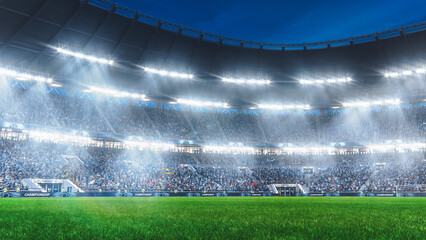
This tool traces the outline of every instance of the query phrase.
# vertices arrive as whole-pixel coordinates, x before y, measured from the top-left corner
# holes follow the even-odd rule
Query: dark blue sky
[[[203,0],[183,0],[179,1],[173,0],[116,0],[120,4],[152,16],[157,17],[193,28],[220,35],[248,40],[279,43],[297,43],[339,39],[354,36],[385,30],[426,20],[426,0],[357,0],[353,1],[343,0],[302,0],[284,1],[272,0],[268,1],[232,0],[217,0],[213,1]]]

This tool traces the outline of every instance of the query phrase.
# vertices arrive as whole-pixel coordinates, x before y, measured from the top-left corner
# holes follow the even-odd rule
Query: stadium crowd
[[[301,167],[293,166],[285,167],[277,165],[268,165],[268,156],[258,156],[254,158],[250,158],[245,155],[202,154],[175,152],[132,151],[123,149],[68,146],[54,143],[8,140],[2,139],[0,143],[0,189],[17,190],[26,190],[22,183],[23,178],[60,179],[69,179],[85,191],[193,191],[202,192],[206,191],[231,192],[271,191],[271,184],[299,184],[309,189],[310,192],[377,192],[398,191],[425,192],[426,188],[425,173],[426,164],[423,160],[417,159],[409,164],[402,165],[391,161],[385,168],[368,167],[354,164],[350,166],[339,164],[323,168],[319,168],[312,174],[307,174],[303,172]],[[254,161],[252,165],[248,166],[249,161]],[[220,159],[217,163],[214,159]]]
[[[366,182],[366,191],[373,192],[390,192],[394,191],[411,192],[420,192],[425,190],[426,180],[426,163],[419,161],[412,163],[402,163],[396,162],[389,164],[384,167],[379,169],[371,176],[370,181]]]
[[[368,167],[361,167],[336,167],[321,169],[314,173],[310,180],[310,192],[353,192],[360,191],[362,187],[371,175],[371,169]]]
[[[118,134],[178,139],[228,142],[281,143],[279,142],[296,143],[310,142],[373,141],[387,139],[403,139],[424,138],[426,127],[426,107],[398,108],[382,108],[378,111],[362,111],[351,109],[333,114],[307,115],[294,112],[285,114],[266,114],[254,115],[239,113],[231,114],[217,113],[213,111],[209,113],[186,110],[183,111],[164,109],[159,104],[156,108],[140,107],[145,105],[139,101],[128,99],[123,102],[116,100],[96,100],[82,96],[66,96],[58,94],[45,94],[33,91],[9,91],[0,97],[0,123],[8,122],[12,123],[31,124],[81,131],[103,132]]]
[[[316,163],[335,163],[317,170],[313,175],[303,173],[300,167],[305,163],[311,163],[314,157],[306,156],[285,157],[264,154],[260,155],[200,153],[195,154],[170,152],[138,152],[120,149],[89,148],[68,146],[44,142],[39,143],[1,139],[0,144],[0,189],[24,189],[22,178],[69,178],[84,190],[93,191],[115,191],[121,189],[131,191],[270,191],[270,184],[295,183],[303,185],[313,192],[396,191],[425,191],[425,163],[418,159],[414,165],[402,165],[395,163],[383,169],[376,169],[359,165],[355,159],[363,156],[345,156],[345,163],[332,161],[326,156],[314,158]],[[199,140],[212,142],[293,143],[314,142],[367,141],[390,139],[425,138],[426,108],[421,106],[409,108],[382,108],[369,111],[349,109],[345,112],[318,115],[289,112],[281,114],[262,114],[224,113],[165,109],[161,105],[151,108],[144,103],[133,99],[119,99],[97,100],[91,94],[60,94],[46,93],[36,87],[32,89],[5,89],[0,97],[0,124],[8,123],[40,126],[74,130],[172,139]]]

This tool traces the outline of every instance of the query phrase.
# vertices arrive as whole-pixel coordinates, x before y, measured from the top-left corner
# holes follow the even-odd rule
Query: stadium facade
[[[2,186],[7,196],[26,196],[51,196],[64,192],[62,179],[71,179],[85,195],[119,194],[124,196],[173,195],[255,195],[288,194],[353,195],[380,194],[396,196],[400,190],[404,194],[420,195],[425,193],[425,151],[426,110],[424,81],[426,74],[426,22],[363,36],[324,42],[296,44],[272,44],[233,39],[191,29],[130,10],[107,1],[48,0],[20,1],[5,0],[0,3],[0,69],[2,89],[1,106]],[[71,184],[65,196],[73,195]],[[27,190],[18,195],[17,188]],[[37,191],[29,192],[32,184]],[[22,186],[23,179],[29,182]]]

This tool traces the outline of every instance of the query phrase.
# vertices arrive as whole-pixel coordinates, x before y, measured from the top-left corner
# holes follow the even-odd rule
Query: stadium
[[[268,43],[237,39],[197,30],[147,15],[106,0],[0,0],[0,239],[426,239],[426,21],[380,32],[342,39],[307,43]]]

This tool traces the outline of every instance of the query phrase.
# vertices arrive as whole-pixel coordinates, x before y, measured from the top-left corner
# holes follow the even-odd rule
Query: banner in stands
[[[132,192],[128,193],[116,192],[92,192],[76,193],[60,192],[56,193],[38,192],[27,192],[23,191],[21,192],[6,192],[0,193],[0,198],[32,197],[170,197],[241,197],[268,197],[272,196],[281,197],[285,197],[285,196],[277,194],[261,192]],[[294,196],[317,197],[337,197],[341,196],[348,197],[426,197],[426,193],[400,193],[368,193],[353,192],[349,193],[316,193],[298,194]]]
[[[368,193],[367,196],[372,197],[395,197],[398,196],[394,193]]]
[[[52,193],[38,192],[22,192],[21,195],[21,197],[53,197],[53,194]]]
[[[396,197],[397,195],[397,194],[393,193],[372,193],[352,192],[349,192],[345,193],[309,193],[302,195],[304,196],[319,197],[337,197],[341,196],[348,197]],[[420,196],[426,197],[426,193],[398,193],[398,196],[398,197],[402,196],[413,197],[422,197]]]

